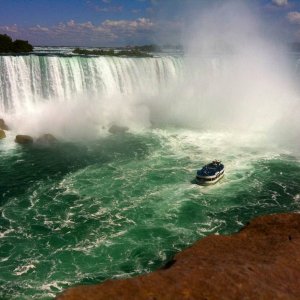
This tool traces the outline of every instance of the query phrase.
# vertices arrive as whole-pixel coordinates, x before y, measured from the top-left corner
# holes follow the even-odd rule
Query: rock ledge
[[[255,219],[238,233],[228,236],[211,235],[199,241],[175,256],[172,262],[166,268],[148,274],[125,280],[109,280],[99,285],[81,286],[68,289],[56,299],[62,300],[87,299],[91,300],[96,299],[157,299],[245,299],[300,299],[300,214],[292,213],[262,216]]]

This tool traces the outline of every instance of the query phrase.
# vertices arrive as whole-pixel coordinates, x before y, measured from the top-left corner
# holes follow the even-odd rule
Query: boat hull
[[[216,183],[221,179],[223,178],[224,174],[224,173],[223,171],[220,175],[214,178],[201,178],[197,176],[196,179],[198,184],[203,185],[212,185]]]

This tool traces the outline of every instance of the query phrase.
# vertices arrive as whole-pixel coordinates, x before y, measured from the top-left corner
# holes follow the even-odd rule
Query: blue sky
[[[6,33],[14,39],[24,39],[35,45],[100,46],[113,46],[133,44],[162,43],[180,43],[186,24],[194,19],[205,9],[213,10],[216,5],[224,4],[227,0],[0,0],[0,33]],[[238,2],[244,2],[251,5],[260,17],[273,31],[277,31],[279,36],[288,42],[293,41],[300,41],[300,0],[234,0]]]

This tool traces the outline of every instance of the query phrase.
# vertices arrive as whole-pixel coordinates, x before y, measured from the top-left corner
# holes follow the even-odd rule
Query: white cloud
[[[15,24],[11,25],[7,25],[1,26],[0,27],[1,34],[2,32],[7,33],[15,33],[19,32],[18,26]]]
[[[119,20],[115,21],[111,20],[107,20],[102,23],[104,27],[108,28],[121,30],[124,31],[128,30],[132,31],[132,29],[136,30],[141,29],[151,29],[154,25],[154,23],[149,19],[143,18],[139,18],[136,20]]]
[[[154,32],[156,24],[149,19],[145,18],[138,18],[133,20],[106,20],[99,24],[95,24],[90,21],[79,23],[73,20],[70,20],[66,22],[61,22],[55,25],[46,27],[38,24],[29,28],[19,27],[16,24],[11,26],[0,26],[1,32],[8,34],[15,38],[27,39],[34,44],[44,44],[53,45],[57,44],[62,45],[72,45],[99,46],[103,45],[107,46],[116,44],[117,45],[130,43],[146,39]]]
[[[294,11],[287,14],[287,16],[288,20],[292,23],[296,24],[300,24],[300,12]]]
[[[30,31],[35,32],[49,32],[49,28],[40,26],[41,25],[37,25],[33,27],[30,27],[29,29]]]
[[[277,6],[284,6],[288,5],[288,0],[272,0],[272,3],[276,5]]]
[[[80,23],[73,20],[58,23],[52,26],[43,26],[39,24],[29,27],[19,27],[15,24],[10,26],[0,26],[0,33],[6,33],[15,39],[25,39],[35,45],[55,45],[88,46],[106,46],[148,43],[152,43],[154,38],[156,42],[158,37],[162,36],[164,43],[173,36],[177,38],[183,23],[166,21],[156,22],[148,18],[135,18],[137,19],[127,20],[123,19],[115,20],[108,19],[99,24],[88,21]]]

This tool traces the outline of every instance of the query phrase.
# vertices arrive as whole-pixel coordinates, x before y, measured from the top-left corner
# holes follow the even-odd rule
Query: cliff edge
[[[129,299],[157,299],[237,299],[300,299],[300,214],[292,213],[290,214],[277,214],[258,217],[252,221],[239,232],[230,236],[212,235],[202,239],[190,247],[177,254],[169,264],[164,268],[151,273],[133,278],[121,280],[109,280],[101,284],[86,286],[78,286],[69,289],[57,297],[58,300]]]

